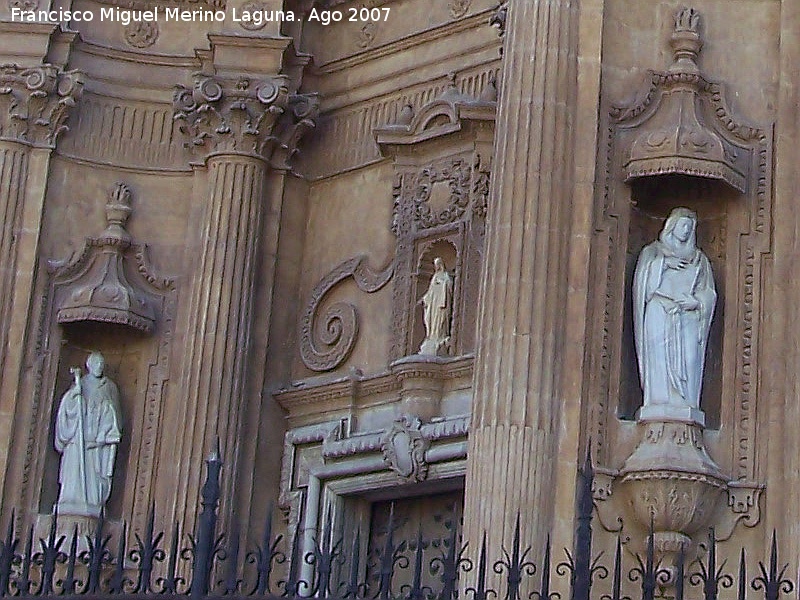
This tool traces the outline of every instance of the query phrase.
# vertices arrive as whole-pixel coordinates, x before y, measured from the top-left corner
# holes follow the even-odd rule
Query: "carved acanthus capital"
[[[293,94],[289,96],[288,109],[281,119],[278,125],[278,143],[274,148],[270,160],[272,167],[279,169],[288,169],[292,158],[298,151],[300,141],[307,133],[315,128],[320,109],[320,100],[317,93],[309,94]]]
[[[260,80],[253,80],[244,76],[233,79],[196,74],[193,88],[177,85],[173,97],[174,119],[184,121],[180,129],[188,139],[187,145],[206,154],[224,154],[229,153],[254,155],[268,159],[279,142],[275,131],[277,122],[285,112],[289,103],[289,93],[283,75]]]
[[[65,71],[54,65],[47,64],[35,67],[22,67],[12,64],[0,65],[0,139],[16,141],[42,147],[54,147],[59,134],[67,129],[66,122],[70,110],[81,96],[83,87],[83,74],[79,71]]]

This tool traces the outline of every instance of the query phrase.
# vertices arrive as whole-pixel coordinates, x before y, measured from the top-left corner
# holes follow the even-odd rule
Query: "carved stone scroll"
[[[304,364],[313,371],[326,371],[334,369],[345,361],[352,351],[356,342],[358,331],[358,318],[355,306],[345,302],[337,302],[327,307],[323,315],[318,314],[323,299],[332,289],[347,278],[352,277],[360,290],[369,293],[376,292],[386,285],[393,276],[395,267],[393,262],[381,271],[372,271],[366,263],[366,256],[361,255],[343,262],[322,279],[314,288],[301,319],[300,338],[300,353]]]

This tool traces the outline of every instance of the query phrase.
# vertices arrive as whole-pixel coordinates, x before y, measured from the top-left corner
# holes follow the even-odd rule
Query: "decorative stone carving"
[[[307,131],[314,128],[319,109],[319,97],[315,94],[289,94],[285,76],[281,75],[255,82],[244,76],[233,79],[196,74],[194,87],[177,86],[173,97],[174,119],[184,121],[179,130],[188,137],[187,146],[211,154],[240,153],[250,154],[266,160],[276,169],[286,169],[291,158],[298,150],[298,144]]]
[[[299,150],[299,143],[306,134],[315,128],[320,109],[320,100],[318,94],[314,93],[307,94],[293,94],[289,96],[288,105],[289,110],[280,121],[278,129],[278,143],[274,148],[270,161],[274,169],[288,169],[290,161]]]
[[[628,159],[624,166],[627,180],[670,174],[680,174],[720,180],[742,193],[746,191],[745,175],[747,164],[742,162],[734,147],[705,123],[702,113],[698,111],[698,96],[709,92],[713,86],[701,75],[696,63],[702,44],[699,30],[700,16],[694,9],[684,8],[677,13],[670,43],[674,53],[674,62],[667,72],[653,75],[653,85],[659,87],[661,101],[648,121],[642,125],[632,145]]]
[[[334,369],[343,363],[353,350],[358,335],[358,319],[355,307],[351,303],[337,302],[327,307],[323,316],[317,315],[324,298],[337,284],[352,276],[361,292],[374,293],[387,284],[394,274],[394,262],[378,272],[372,271],[366,263],[366,256],[357,256],[340,264],[320,281],[313,289],[300,323],[300,353],[304,364],[310,369],[316,371],[326,371]]]
[[[68,268],[80,271],[70,285],[69,292],[58,308],[57,317],[59,324],[82,321],[95,321],[125,325],[144,332],[151,332],[155,324],[155,311],[146,291],[130,282],[125,272],[126,251],[134,246],[125,228],[125,224],[131,213],[131,191],[124,183],[117,183],[111,193],[106,208],[107,227],[100,237],[87,239],[87,246],[77,263]]]
[[[29,68],[8,64],[0,66],[0,139],[8,139],[38,146],[54,147],[57,137],[67,129],[66,122],[70,110],[81,96],[83,87],[83,74],[79,71],[64,71],[56,66],[48,64]]]
[[[377,29],[378,27],[377,23],[371,21],[364,24],[359,30],[356,40],[357,47],[364,49],[369,48],[373,43],[377,34]]]
[[[38,9],[39,5],[38,0],[9,0],[7,4],[10,10],[19,9],[23,11],[32,11]]]
[[[264,2],[257,0],[252,0],[242,5],[241,9],[243,15],[251,15],[261,13],[268,9],[268,5]],[[244,29],[250,31],[256,31],[265,27],[268,22],[264,19],[256,20],[252,16],[247,19],[243,18],[239,21],[239,25]]]
[[[663,422],[644,423],[643,439],[620,471],[620,484],[630,503],[641,527],[649,529],[651,517],[653,521],[656,551],[676,557],[682,543],[687,549],[691,544],[690,535],[711,524],[722,495],[727,488],[727,481],[704,447],[702,429],[695,423]]]
[[[459,18],[465,15],[469,9],[472,0],[451,0],[448,2],[448,6],[449,12],[451,17],[455,19]]]
[[[430,441],[424,438],[421,431],[421,423],[417,417],[403,416],[395,421],[382,440],[381,446],[385,463],[390,468],[401,478],[410,481],[422,481],[427,477],[428,467],[425,458],[425,453],[430,445]]]
[[[498,36],[502,38],[505,34],[507,13],[508,9],[508,2],[501,2],[495,9],[490,20],[490,25],[497,28],[498,32]],[[502,53],[502,47],[501,49],[501,55]]]
[[[620,471],[621,485],[627,494],[637,520],[645,529],[652,522],[656,551],[674,558],[691,544],[691,535],[711,522],[727,481],[704,447],[703,438],[704,417],[699,405],[706,344],[717,298],[709,259],[696,246],[697,215],[688,208],[675,208],[667,219],[658,240],[644,247],[637,263],[633,281],[634,329],[644,402],[637,419],[644,426],[643,439]]]
[[[119,392],[115,383],[104,374],[105,362],[103,355],[93,351],[86,360],[87,374],[82,376],[80,368],[70,368],[74,378],[74,384],[63,396],[60,402],[55,423],[55,448],[61,455],[59,474],[60,489],[55,511],[60,515],[69,515],[99,518],[110,495],[116,451],[122,435],[122,421],[119,403]]]
[[[423,311],[426,336],[421,345],[419,353],[425,355],[437,355],[445,349],[450,339],[450,322],[452,314],[453,290],[453,281],[445,266],[443,258],[438,257],[434,259],[434,272],[427,290],[421,300]]]
[[[676,208],[671,212],[658,239],[645,247],[640,253],[634,276],[634,330],[641,384],[644,394],[644,405],[640,412],[639,420],[668,419],[706,424],[699,405],[706,346],[717,297],[710,262],[704,253],[696,247],[697,215],[687,208]]]
[[[173,96],[174,118],[184,122],[180,129],[189,139],[188,145],[216,153],[235,152],[248,153],[260,156],[269,155],[277,141],[273,134],[276,123],[288,106],[288,89],[283,75],[255,82],[243,76],[233,80],[200,74],[196,74],[193,88],[177,85]]]
[[[397,265],[393,295],[393,337],[390,356],[394,360],[418,352],[428,332],[423,330],[417,303],[424,293],[424,289],[416,289],[420,271],[427,268],[435,255],[447,259],[453,286],[453,300],[449,334],[449,353],[456,355],[473,350],[474,328],[470,317],[477,301],[479,271],[471,267],[480,264],[488,193],[492,130],[497,102],[490,98],[476,99],[457,90],[455,75],[450,74],[448,87],[439,97],[415,111],[410,104],[401,109],[395,122],[375,129],[376,139],[383,153],[398,157],[396,178],[393,190],[394,204],[391,228],[397,239]],[[442,153],[442,144],[452,144],[452,155]],[[434,354],[440,350],[426,347],[423,353]],[[426,157],[425,152],[429,147],[433,156]]]
[[[629,318],[624,306],[627,261],[655,232],[642,236],[658,214],[663,216],[664,190],[669,189],[674,203],[692,203],[698,196],[714,200],[704,207],[704,249],[715,268],[718,291],[725,299],[724,312],[718,306],[716,319],[725,341],[714,348],[715,370],[707,373],[704,393],[716,391],[725,408],[718,417],[730,419],[723,424],[728,433],[717,438],[716,450],[728,457],[730,472],[726,474],[729,510],[718,510],[712,519],[720,540],[730,535],[737,522],[753,527],[760,519],[758,498],[763,488],[757,450],[762,444],[759,424],[764,416],[763,398],[758,395],[760,370],[754,367],[762,325],[758,315],[765,300],[759,282],[765,277],[764,266],[773,251],[771,239],[772,157],[772,126],[754,127],[732,112],[727,104],[724,84],[710,82],[696,70],[702,28],[696,10],[681,10],[671,25],[670,43],[676,57],[668,71],[650,73],[645,85],[630,104],[611,107],[601,130],[606,134],[599,144],[600,168],[604,173],[595,205],[595,236],[589,269],[594,274],[589,297],[601,299],[594,309],[599,324],[586,342],[598,352],[589,362],[589,393],[593,399],[587,428],[592,440],[592,453],[619,486],[619,471],[613,468],[626,460],[617,441],[631,439],[631,424],[626,422],[636,408],[636,369]],[[704,156],[689,144],[673,172],[683,177],[659,179],[655,169],[642,177],[629,178],[630,158],[654,159],[658,153],[642,153],[649,134],[665,128],[683,136],[698,128],[719,140],[725,153],[705,164],[715,165],[716,173],[688,169],[687,164],[699,165]],[[606,526],[611,525],[622,508],[619,503],[624,496],[615,486],[613,496],[605,495]],[[707,147],[711,156],[719,147],[714,139]],[[736,377],[719,377],[720,369]],[[625,185],[639,179],[638,186]]]
[[[156,21],[135,21],[124,27],[124,36],[125,40],[130,46],[140,49],[146,48],[154,45],[158,38],[159,34],[159,29]]]

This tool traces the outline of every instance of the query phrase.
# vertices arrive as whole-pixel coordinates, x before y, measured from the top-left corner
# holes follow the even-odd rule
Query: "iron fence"
[[[562,594],[553,588],[569,589],[569,600],[640,600],[699,598],[706,600],[780,599],[793,593],[797,584],[787,576],[788,565],[780,562],[774,532],[767,561],[758,561],[755,576],[748,575],[746,550],[742,548],[735,573],[727,572],[725,562],[718,564],[716,539],[710,530],[705,555],[688,563],[682,549],[675,565],[659,565],[651,533],[643,555],[634,555],[632,567],[624,565],[623,540],[618,537],[613,558],[608,565],[602,563],[603,554],[592,555],[592,469],[589,457],[578,473],[577,520],[573,549],[564,551],[565,560],[554,563],[549,540],[540,550],[523,544],[519,515],[510,548],[503,548],[501,559],[490,561],[485,533],[476,562],[466,557],[467,543],[462,540],[457,526],[451,528],[449,538],[436,548],[438,555],[432,558],[421,527],[415,540],[395,540],[392,512],[376,561],[373,581],[365,579],[361,557],[361,532],[357,532],[346,551],[343,540],[332,541],[330,518],[311,551],[303,554],[299,527],[291,543],[274,533],[270,510],[260,544],[242,553],[237,535],[227,537],[217,532],[220,460],[210,457],[202,495],[202,509],[194,535],[188,535],[188,546],[182,547],[177,525],[165,545],[165,532],[155,532],[153,509],[149,514],[144,532],[134,534],[135,544],[129,548],[124,524],[115,548],[110,548],[111,536],[103,533],[102,522],[81,550],[76,529],[72,536],[57,535],[56,517],[46,538],[34,540],[34,527],[28,528],[22,545],[12,515],[0,547],[0,596],[54,596],[99,599],[124,596],[130,599],[182,596],[197,600],[224,597],[312,598],[318,600],[561,600]],[[304,564],[314,573],[308,580],[301,577]],[[461,581],[468,573],[472,586]],[[499,582],[499,589],[490,588],[490,582]],[[398,585],[401,572],[406,583]]]

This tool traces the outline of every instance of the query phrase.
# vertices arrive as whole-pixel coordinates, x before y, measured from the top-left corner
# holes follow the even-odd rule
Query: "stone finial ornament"
[[[119,404],[119,392],[115,383],[104,374],[105,358],[98,352],[92,352],[86,360],[87,372],[84,376],[79,368],[70,368],[75,381],[61,399],[56,417],[55,430],[55,448],[61,454],[59,474],[60,491],[55,509],[59,515],[65,515],[99,518],[110,495],[117,446],[121,440],[122,422]]]
[[[672,174],[693,176],[723,181],[742,194],[746,191],[746,167],[737,160],[736,152],[713,127],[706,123],[699,101],[713,85],[704,78],[697,65],[697,58],[703,44],[700,32],[700,15],[695,9],[683,8],[676,15],[670,45],[673,50],[673,63],[666,73],[653,73],[654,90],[661,90],[661,101],[654,107],[651,115],[638,128],[638,134],[632,144],[629,156],[624,165],[626,181]]]
[[[155,312],[145,293],[129,281],[124,269],[125,253],[132,245],[130,236],[125,229],[125,224],[131,213],[131,192],[127,185],[118,182],[110,193],[106,207],[107,229],[97,238],[87,240],[87,250],[93,251],[90,256],[83,255],[88,265],[71,285],[71,291],[59,307],[57,317],[59,323],[95,321],[125,325],[144,332],[151,332],[155,324]]]

